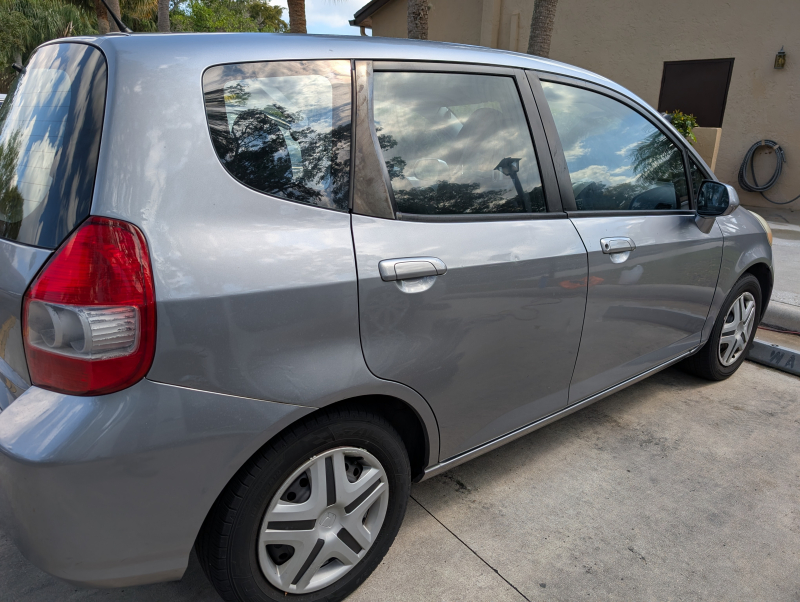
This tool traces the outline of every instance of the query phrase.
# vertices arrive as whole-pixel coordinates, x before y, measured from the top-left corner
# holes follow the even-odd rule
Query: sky
[[[360,35],[359,28],[350,26],[348,22],[353,16],[356,11],[366,4],[370,0],[306,0],[307,31],[311,34]],[[288,23],[289,19],[286,0],[271,0],[271,4],[284,8],[283,18]],[[368,34],[372,32],[367,30]]]

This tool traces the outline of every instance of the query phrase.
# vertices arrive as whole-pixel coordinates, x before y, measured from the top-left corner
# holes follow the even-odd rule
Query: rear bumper
[[[178,579],[183,575],[194,540],[207,513],[220,491],[240,466],[274,434],[313,408],[234,397],[144,381],[124,391],[101,397],[73,397],[31,387],[0,414],[0,525],[29,560],[45,571],[75,584],[99,587],[118,587]]]

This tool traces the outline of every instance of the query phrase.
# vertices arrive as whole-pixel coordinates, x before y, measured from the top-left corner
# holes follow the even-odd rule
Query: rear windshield
[[[56,248],[89,213],[97,163],[106,92],[106,61],[100,50],[87,45],[72,43],[45,46],[34,53],[22,74],[17,78],[0,110],[0,238],[47,248]]]

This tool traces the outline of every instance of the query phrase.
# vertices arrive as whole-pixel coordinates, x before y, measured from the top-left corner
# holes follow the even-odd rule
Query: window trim
[[[569,215],[565,212],[548,212],[530,213],[490,213],[486,214],[474,213],[450,214],[411,214],[399,212],[396,213],[396,219],[400,221],[417,222],[434,222],[438,223],[455,222],[476,222],[481,221],[485,222],[504,221],[532,220],[537,219],[566,219]]]
[[[538,213],[458,214],[449,215],[409,214],[397,211],[393,190],[385,164],[377,143],[377,138],[373,140],[388,190],[394,213],[394,218],[406,221],[425,222],[504,221],[536,219],[566,218],[558,191],[558,183],[552,161],[540,116],[523,69],[488,65],[411,61],[377,61],[370,61],[372,66],[371,72],[410,72],[506,76],[512,78],[517,90],[538,165],[546,211]],[[372,79],[370,75],[368,84],[370,130],[374,139],[375,131],[372,97]],[[363,166],[356,165],[355,177],[359,178],[359,173]],[[363,110],[361,104],[355,101],[357,110]]]
[[[609,88],[580,79],[541,71],[528,70],[527,75],[538,106],[542,106],[542,118],[548,137],[548,142],[552,141],[550,146],[562,196],[562,201],[565,210],[571,217],[594,216],[615,214],[626,215],[696,215],[696,201],[692,190],[689,163],[688,142],[675,132],[670,130],[655,120],[652,114],[640,104],[632,99]],[[541,86],[542,81],[567,85],[603,95],[624,105],[636,112],[670,140],[681,151],[690,210],[627,210],[614,211],[578,210],[567,163],[552,113]]]

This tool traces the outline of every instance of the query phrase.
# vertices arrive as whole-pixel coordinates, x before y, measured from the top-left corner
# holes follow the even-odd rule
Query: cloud
[[[634,177],[630,170],[630,166],[624,166],[610,171],[607,166],[597,165],[593,165],[570,174],[573,183],[586,182],[590,181],[599,182],[608,185],[613,185],[620,184],[632,181]]]
[[[583,139],[581,139],[569,149],[564,151],[565,156],[567,161],[571,161],[576,159],[588,153],[589,149],[585,147],[583,143]]]
[[[616,154],[624,157],[630,152],[638,147],[641,143],[641,141],[636,141],[624,147],[620,150],[616,152]]]
[[[359,35],[359,29],[349,25],[349,21],[357,10],[367,3],[367,0],[306,0],[307,33],[346,35]],[[286,0],[272,0],[271,4],[284,8],[283,19],[288,22],[289,16]]]

